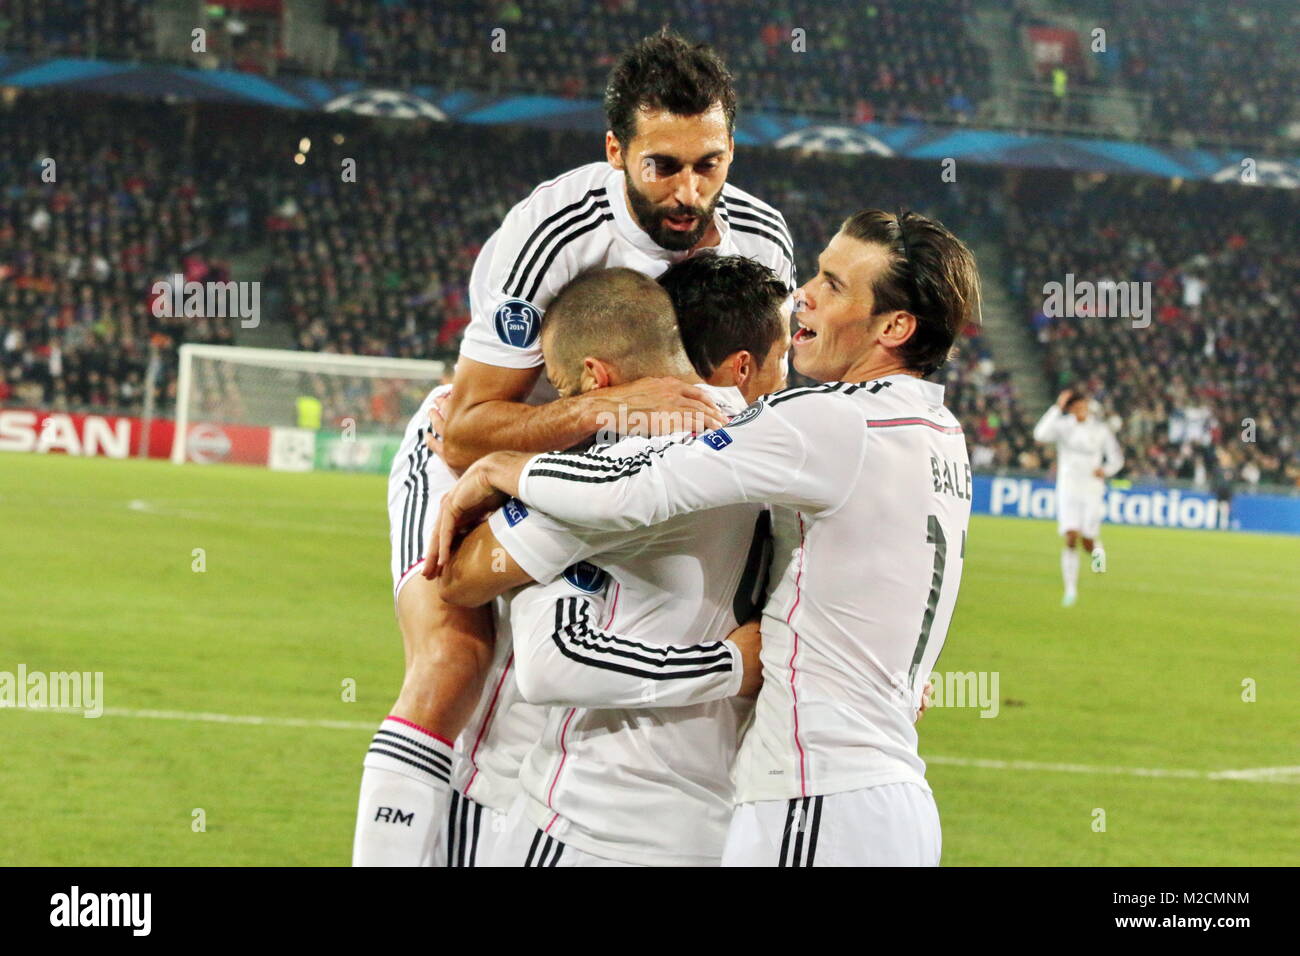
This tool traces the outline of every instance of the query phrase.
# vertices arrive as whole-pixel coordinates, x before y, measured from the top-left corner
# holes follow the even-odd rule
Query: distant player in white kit
[[[1078,544],[1091,556],[1093,572],[1104,572],[1106,556],[1098,538],[1105,508],[1105,481],[1123,468],[1124,458],[1119,444],[1109,427],[1091,412],[1091,403],[1087,393],[1067,388],[1034,427],[1034,440],[1057,445],[1057,511],[1059,532],[1065,539],[1061,560],[1064,589],[1062,604],[1067,608],[1076,604],[1079,561]]]
[[[943,386],[922,379],[944,365],[956,336],[977,316],[980,281],[971,252],[941,224],[922,216],[869,210],[850,217],[820,256],[818,274],[800,290],[799,330],[794,337],[794,368],[827,384],[785,389],[761,399],[727,425],[693,439],[627,458],[498,452],[472,465],[442,503],[438,533],[440,564],[450,552],[451,532],[505,493],[566,523],[626,530],[665,521],[678,515],[745,502],[771,505],[775,586],[763,610],[761,659],[764,683],[734,768],[737,804],[723,854],[724,866],[938,865],[941,827],[913,726],[923,687],[944,643],[957,598],[970,513],[971,477],[962,428],[943,403]]]

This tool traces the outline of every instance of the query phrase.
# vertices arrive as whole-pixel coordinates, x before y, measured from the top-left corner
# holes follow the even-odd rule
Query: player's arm
[[[734,630],[725,641],[663,646],[641,638],[635,619],[616,630],[601,625],[611,617],[603,597],[585,593],[562,578],[549,585],[525,589],[512,600],[512,632],[517,685],[525,701],[544,706],[626,709],[685,706],[738,696],[755,696],[761,686],[759,623],[753,621]]]
[[[500,544],[488,523],[484,521],[462,540],[451,556],[439,579],[440,597],[447,603],[463,607],[474,607],[488,603],[512,588],[532,583],[533,579]]]
[[[1071,393],[1067,390],[1061,393],[1056,403],[1049,407],[1034,426],[1033,437],[1038,443],[1053,443],[1058,440],[1060,425],[1065,421],[1065,413],[1063,404]]]
[[[441,412],[446,422],[443,438],[443,458],[454,470],[463,470],[488,453],[507,449],[534,453],[577,445],[598,431],[633,418],[634,413],[662,412],[682,414],[684,421],[702,421],[711,428],[725,420],[707,396],[696,387],[671,378],[649,378],[619,386],[597,390],[537,406],[523,404],[540,374],[541,365],[523,369],[494,366],[462,356],[457,365],[454,387]],[[660,421],[660,417],[648,416],[648,421]]]
[[[1113,477],[1123,468],[1125,461],[1122,449],[1114,434],[1107,428],[1103,450],[1103,460],[1101,470],[1106,478]]]
[[[778,393],[737,424],[702,435],[698,440],[678,442],[625,457],[547,454],[534,456],[504,453],[481,459],[444,498],[437,535],[440,561],[446,557],[454,530],[499,491],[514,496],[560,520],[589,528],[629,529],[658,523],[680,514],[745,502],[783,504],[814,514],[836,509],[851,491],[865,452],[865,429],[860,409],[835,397],[794,390]]]
[[[628,619],[616,630],[587,627],[609,619],[603,608],[591,609],[597,599],[560,576],[570,567],[608,548],[627,534],[570,527],[512,500],[466,536],[442,572],[441,596],[452,604],[481,604],[512,588],[537,581],[542,584],[517,593],[511,602],[516,664],[521,691],[529,702],[559,706],[608,707],[676,706],[724,698],[739,693],[756,694],[761,682],[758,623],[737,628],[729,641],[663,647],[642,620]]]

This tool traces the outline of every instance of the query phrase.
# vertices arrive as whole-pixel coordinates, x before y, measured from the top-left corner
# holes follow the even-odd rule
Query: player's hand
[[[1067,402],[1073,393],[1073,389],[1064,389],[1058,396],[1056,403],[1059,410],[1063,412],[1067,411]]]
[[[1100,468],[1094,469],[1094,476],[1100,479],[1105,479],[1106,477],[1105,471]]]
[[[699,433],[725,425],[726,417],[700,388],[672,378],[645,378],[623,385],[600,389],[587,393],[586,397],[595,407],[598,431],[623,435],[664,435],[682,431]]]
[[[471,466],[443,498],[422,574],[427,579],[438,577],[449,561],[457,539],[471,529],[489,513],[504,504],[506,497],[487,480],[487,456]]]
[[[429,451],[443,459],[443,437],[446,431],[446,422],[443,408],[451,393],[450,391],[435,399],[434,403],[430,408],[429,413],[430,429],[426,436],[426,445]]]
[[[727,639],[739,647],[743,663],[742,683],[736,696],[753,697],[757,695],[762,685],[761,643],[760,624],[757,619],[741,625],[732,631]]]
[[[927,681],[923,687],[921,700],[915,721],[916,724],[922,719],[925,713],[932,705],[934,686],[932,682]]]

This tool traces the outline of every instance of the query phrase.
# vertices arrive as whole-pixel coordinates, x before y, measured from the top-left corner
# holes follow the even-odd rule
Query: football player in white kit
[[[1055,444],[1057,473],[1056,498],[1058,529],[1065,541],[1060,559],[1064,588],[1062,603],[1067,608],[1076,604],[1079,561],[1078,545],[1091,556],[1092,571],[1105,572],[1106,555],[1098,538],[1105,508],[1106,480],[1118,473],[1124,463],[1122,449],[1108,425],[1092,412],[1089,396],[1081,390],[1066,389],[1039,420],[1032,433],[1038,442]]]
[[[532,703],[549,705],[547,724],[519,771],[523,797],[512,813],[494,863],[507,866],[719,865],[734,802],[730,774],[740,736],[761,678],[754,621],[763,597],[770,553],[767,515],[760,504],[745,503],[693,514],[634,531],[598,532],[561,523],[512,501],[468,537],[441,578],[444,598],[472,605],[531,581],[542,583],[511,594],[510,623],[520,693]],[[660,288],[660,315],[642,321],[682,331],[667,353],[643,333],[637,342],[610,340],[605,330],[647,279],[621,269],[592,273],[566,286],[548,313],[542,333],[548,375],[563,395],[622,379],[629,346],[661,372],[684,368],[739,387],[704,386],[723,410],[739,415],[750,401],[783,385],[789,337],[786,288],[771,270],[741,257],[708,257],[681,262],[664,276],[678,310]],[[599,451],[615,459],[660,446],[664,441],[633,437]]]
[[[618,60],[607,87],[605,158],[543,184],[511,210],[477,257],[470,279],[471,315],[443,418],[432,395],[412,421],[390,476],[389,494],[395,603],[406,656],[406,674],[399,698],[372,740],[363,771],[353,855],[354,865],[413,865],[439,861],[437,833],[450,808],[453,763],[475,744],[461,735],[472,713],[483,714],[508,659],[495,652],[490,615],[483,609],[458,609],[440,600],[436,585],[418,575],[439,498],[458,470],[494,449],[542,450],[569,447],[592,436],[609,416],[670,412],[719,425],[725,418],[701,388],[667,377],[648,378],[535,406],[524,404],[539,379],[543,359],[537,341],[542,316],[556,292],[575,276],[595,267],[624,266],[653,277],[700,250],[748,257],[771,267],[792,290],[794,283],[792,244],[781,213],[726,181],[733,154],[736,98],[727,69],[712,51],[665,32],[637,43]],[[482,817],[476,805],[458,800],[462,820]],[[422,449],[432,427],[432,449]]]
[[[723,856],[724,866],[938,865],[941,845],[938,814],[917,749],[915,721],[922,689],[944,643],[957,598],[970,513],[971,473],[961,426],[943,404],[943,387],[923,379],[945,363],[957,335],[978,313],[979,281],[972,253],[941,224],[917,214],[868,210],[850,217],[819,258],[819,273],[804,286],[794,347],[794,367],[825,385],[787,389],[764,398],[722,429],[625,458],[582,455],[494,453],[472,465],[442,503],[437,534],[440,562],[445,560],[455,529],[509,495],[560,520],[599,529],[633,529],[688,513],[753,501],[771,504],[774,541],[773,579],[778,582],[762,613],[763,684],[735,766],[736,806]]]

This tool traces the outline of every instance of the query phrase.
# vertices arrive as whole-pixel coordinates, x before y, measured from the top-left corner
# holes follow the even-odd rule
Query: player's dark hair
[[[675,375],[691,371],[677,329],[673,306],[665,289],[652,279],[630,268],[591,269],[570,280],[559,292],[544,313],[541,333],[547,337],[549,355],[575,383],[581,376],[584,358],[592,357],[613,363],[628,379],[654,375]]]
[[[890,252],[890,267],[877,281],[873,290],[877,313],[901,310],[914,315],[917,327],[898,351],[908,367],[928,376],[948,362],[956,337],[969,325],[979,325],[980,281],[975,259],[969,248],[939,221],[908,210],[897,214],[879,210],[865,210],[847,218],[840,229],[846,236],[860,241],[882,245]]]
[[[659,282],[668,292],[673,304],[682,341],[691,363],[702,378],[709,378],[725,358],[739,350],[747,350],[760,368],[784,330],[780,307],[789,294],[784,284],[770,268],[741,256],[702,254],[678,262],[660,276]]]
[[[697,116],[707,111],[716,103],[720,103],[726,118],[729,135],[733,132],[737,103],[731,75],[724,63],[707,44],[692,44],[665,28],[658,33],[640,40],[621,56],[611,72],[604,95],[604,104],[609,128],[624,147],[635,137],[638,109],[661,109],[678,116]]]

